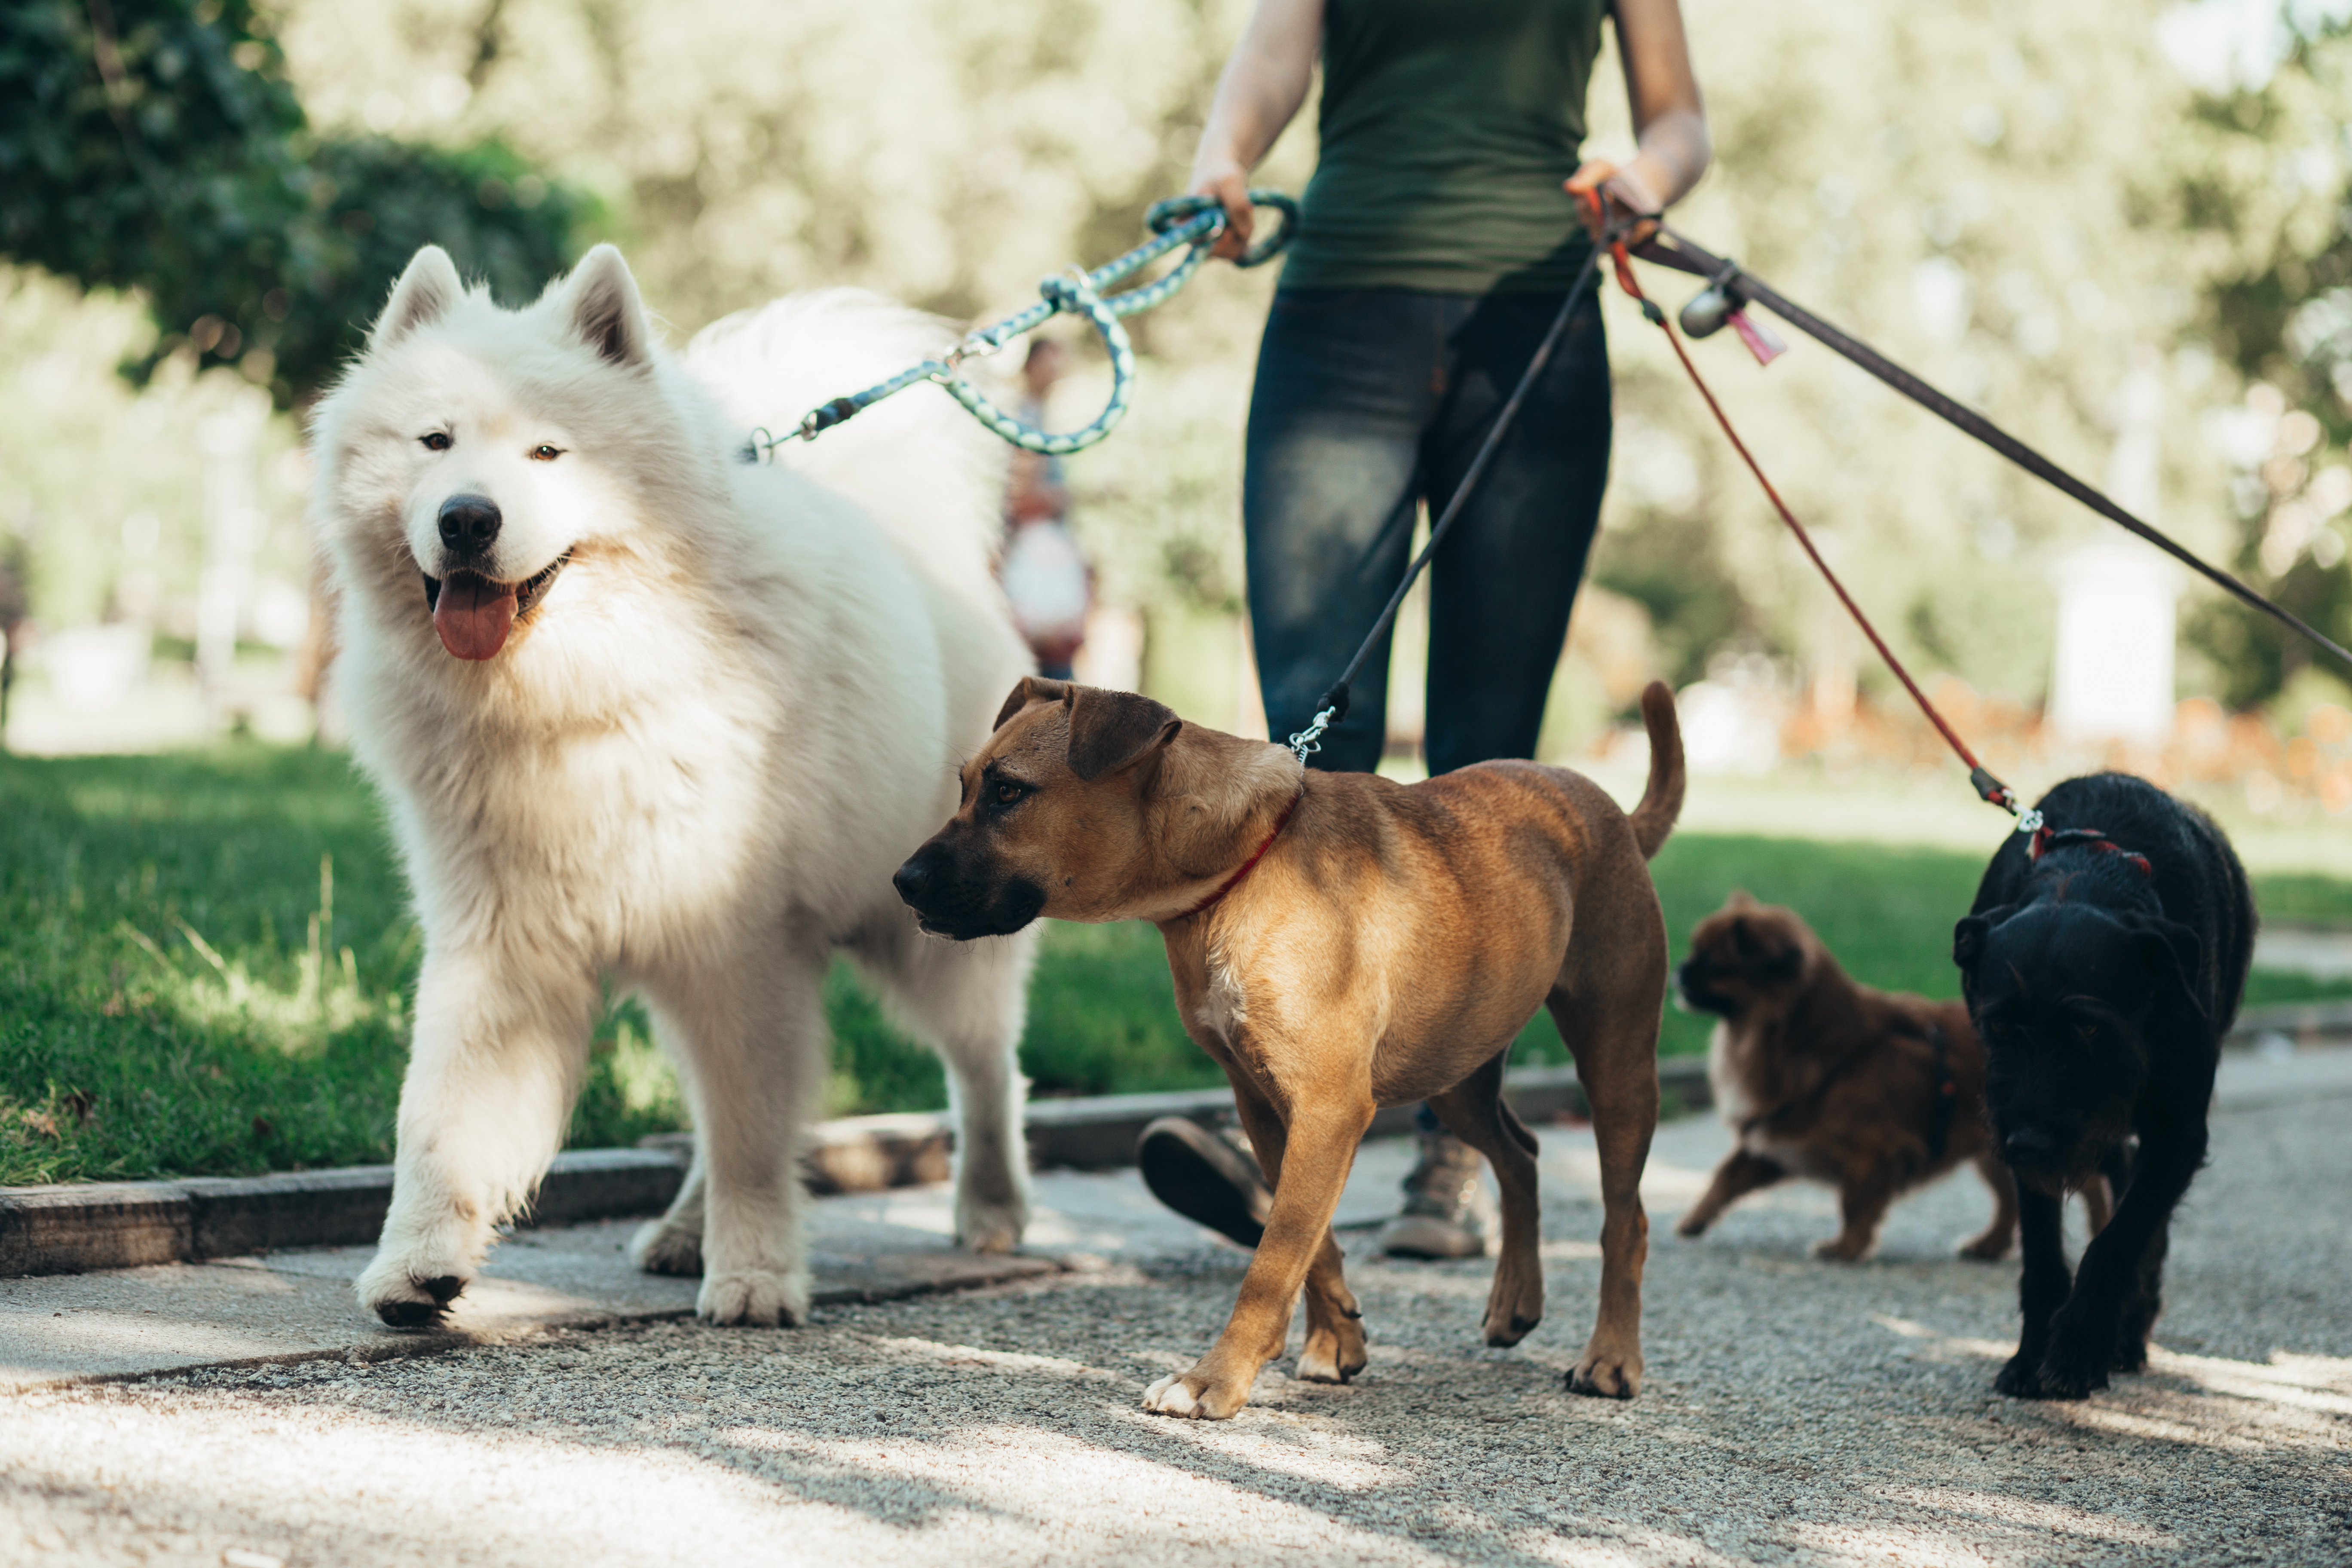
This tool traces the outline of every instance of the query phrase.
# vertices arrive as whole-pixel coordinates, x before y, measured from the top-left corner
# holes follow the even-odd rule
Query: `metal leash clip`
[[[1316,714],[1307,728],[1289,736],[1287,743],[1297,755],[1302,765],[1306,765],[1309,757],[1321,750],[1320,738],[1338,712],[1336,707],[1326,707]]]

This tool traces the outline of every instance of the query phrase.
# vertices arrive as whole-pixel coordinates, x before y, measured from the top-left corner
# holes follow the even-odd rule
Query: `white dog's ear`
[[[463,283],[451,258],[440,247],[427,244],[417,252],[396,282],[386,305],[370,332],[370,348],[385,348],[411,331],[441,318],[463,294]]]
[[[622,367],[640,365],[649,358],[650,330],[635,279],[616,247],[602,243],[592,249],[573,271],[569,281],[567,309],[572,329],[585,343],[608,361]]]

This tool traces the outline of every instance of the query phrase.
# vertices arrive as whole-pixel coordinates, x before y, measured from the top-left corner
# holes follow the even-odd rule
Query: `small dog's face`
[[[1954,952],[1969,1009],[1987,1053],[1987,1103],[2001,1157],[2021,1181],[2045,1192],[2063,1193],[2088,1180],[2105,1151],[2128,1136],[2149,1068],[2145,1028],[2159,994],[2195,1005],[2183,982],[2197,970],[2199,942],[2189,929],[2159,918],[2080,904],[2036,902],[2019,909],[2001,907],[1965,918],[1956,927]]]
[[[1076,920],[1115,919],[1121,898],[1150,865],[1142,802],[1151,781],[1142,778],[1182,726],[1173,710],[1148,699],[1028,676],[1007,700],[988,744],[961,769],[961,798],[956,816],[902,865],[893,881],[926,931],[960,940],[1015,932],[1041,915]]]
[[[1803,983],[1819,941],[1792,910],[1759,904],[1745,891],[1735,890],[1723,909],[1704,919],[1694,931],[1689,955],[1674,973],[1676,996],[1688,1008],[1736,1019],[1756,1005],[1783,996]]]
[[[1007,699],[989,742],[961,770],[961,800],[955,816],[900,867],[893,881],[927,931],[961,940],[1013,932],[1040,916],[1081,921],[1173,919],[1199,901],[1201,881],[1233,868],[1235,833],[1270,801],[1293,801],[1300,786],[1298,763],[1286,750],[1186,725],[1170,708],[1142,696],[1027,676]]]

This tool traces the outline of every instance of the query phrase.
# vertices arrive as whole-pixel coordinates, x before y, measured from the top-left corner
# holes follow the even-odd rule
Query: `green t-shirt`
[[[1561,182],[1575,170],[1585,129],[1584,105],[1606,0],[1329,0],[1325,19],[1319,164],[1305,194],[1300,235],[1286,263],[1283,285],[1291,288],[1399,287],[1456,294],[1563,292],[1586,258],[1589,241]]]

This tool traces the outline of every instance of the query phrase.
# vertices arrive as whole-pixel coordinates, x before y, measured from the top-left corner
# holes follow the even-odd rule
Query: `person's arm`
[[[1694,187],[1712,156],[1703,102],[1691,64],[1677,0],[1611,0],[1638,151],[1622,167],[1604,159],[1587,162],[1566,184],[1571,195],[1598,190],[1621,216],[1658,214]],[[1654,225],[1643,224],[1630,237],[1636,244],[1654,232]]]
[[[1324,0],[1258,0],[1253,16],[1223,71],[1196,154],[1190,184],[1192,193],[1213,195],[1227,212],[1227,226],[1213,254],[1228,258],[1238,257],[1251,239],[1254,214],[1246,195],[1248,173],[1262,160],[1301,106],[1310,88],[1323,26]]]

